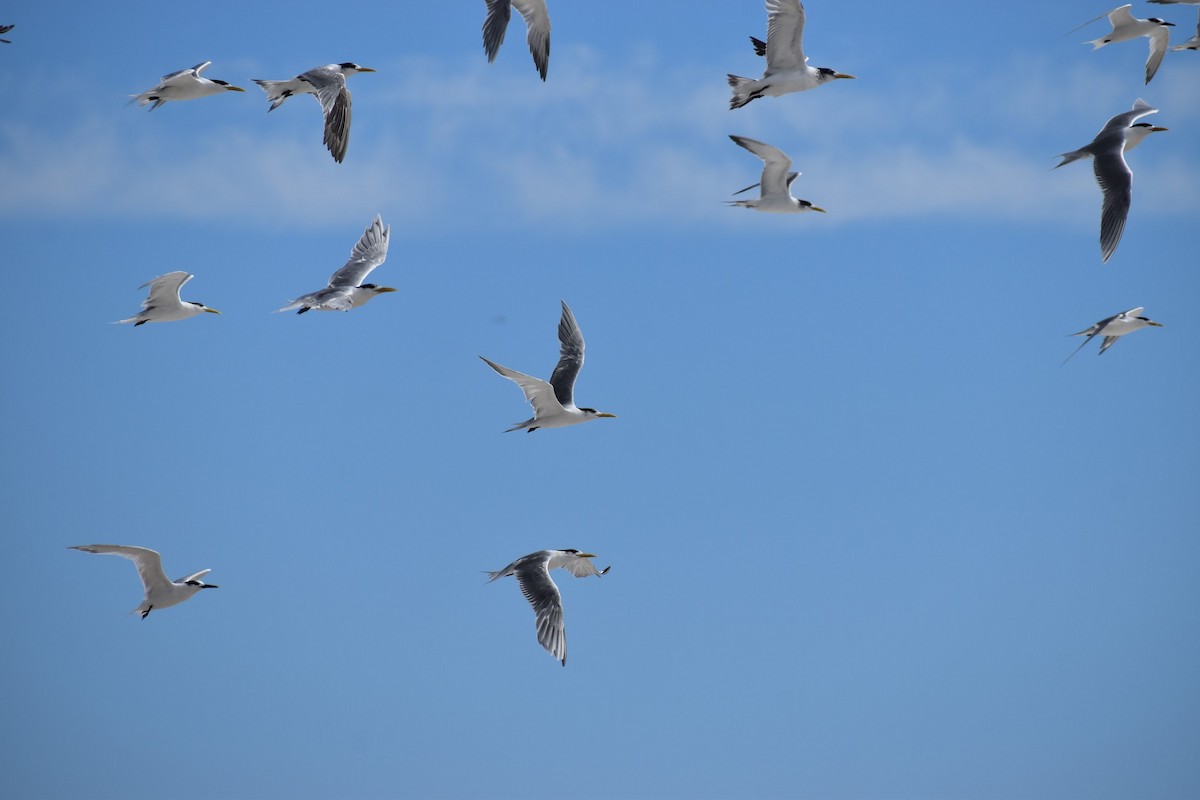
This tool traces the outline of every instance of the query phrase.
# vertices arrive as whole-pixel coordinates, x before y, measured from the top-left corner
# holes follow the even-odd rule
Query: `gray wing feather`
[[[165,302],[173,304],[180,301],[179,293],[182,286],[194,276],[184,271],[176,271],[165,274],[143,284],[140,288],[151,287],[148,294],[142,305],[143,310],[148,310]]]
[[[1122,236],[1131,204],[1132,184],[1132,173],[1124,159],[1122,150],[1120,148],[1095,155],[1093,161],[1094,173],[1103,193],[1103,200],[1100,233],[1100,243],[1103,261],[1107,262],[1117,247]]]
[[[560,404],[565,407],[573,405],[573,386],[584,362],[584,353],[585,343],[580,329],[572,312],[563,300],[562,305],[562,313],[558,329],[558,335],[560,342],[560,358],[549,381]]]
[[[775,72],[805,66],[806,60],[803,52],[802,41],[805,23],[805,11],[802,3],[797,0],[767,0],[766,7],[768,14],[768,29],[766,55],[768,65],[764,75],[770,75]]]
[[[483,26],[483,44],[489,62],[494,61],[504,40],[511,13],[511,0],[486,0],[487,9],[488,13]]]
[[[390,225],[385,227],[382,222],[379,214],[367,228],[354,247],[346,264],[334,273],[329,280],[329,288],[346,289],[360,286],[366,277],[386,260],[389,243]]]
[[[152,549],[133,546],[113,545],[97,545],[74,546],[69,548],[91,553],[115,555],[132,560],[147,593],[155,586],[159,586],[170,583],[162,568],[160,554]]]
[[[351,97],[346,87],[345,77],[340,71],[318,68],[304,73],[299,77],[314,87],[316,97],[322,107],[324,118],[324,132],[323,141],[336,162],[341,163],[347,151],[351,117]]]
[[[523,17],[527,27],[527,43],[536,67],[542,80],[546,81],[550,48],[550,34],[551,28],[545,0],[512,0],[512,4]]]
[[[519,561],[514,572],[523,593],[532,606],[535,613],[538,642],[558,660],[565,665],[566,655],[566,646],[561,597],[558,589],[549,576],[547,568],[547,559],[542,558]]]

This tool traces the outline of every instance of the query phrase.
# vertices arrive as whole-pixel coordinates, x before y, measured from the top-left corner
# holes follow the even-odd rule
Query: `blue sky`
[[[7,656],[0,795],[31,798],[620,797],[1164,798],[1200,795],[1200,706],[1197,314],[1196,220],[1200,214],[1200,53],[1170,53],[1152,84],[1143,86],[1144,41],[1089,51],[1104,23],[1063,34],[1106,8],[1089,3],[808,3],[811,62],[860,77],[730,112],[724,74],[761,71],[746,37],[766,32],[759,2],[554,2],[549,82],[538,81],[518,20],[492,66],[480,47],[483,2],[353,4],[332,18],[319,4],[5,3],[0,22],[17,24],[0,50],[0,228],[11,295],[0,321],[4,352],[3,478],[11,559],[0,592]],[[1138,96],[1162,110],[1148,121],[1171,128],[1133,151],[1134,203],[1122,244],[1106,266],[1097,245],[1100,193],[1086,163],[1053,170],[1056,154],[1079,147]],[[571,304],[589,345],[577,399],[620,417],[565,430],[502,434],[529,409],[476,355],[543,377],[556,363],[559,298]],[[564,669],[537,645],[531,612],[512,580],[487,585],[483,574],[535,549],[571,547],[598,553],[604,579],[556,576],[564,597],[570,658]],[[269,314],[327,279],[377,212],[393,228],[389,259],[373,277],[400,290],[349,314]],[[317,105],[301,97],[272,112],[251,78],[287,78],[316,65],[347,59],[380,70],[352,78],[354,125],[344,165],[323,150]],[[63,549],[96,541],[156,548],[172,578],[209,566],[219,589],[140,621],[126,613],[142,597],[130,564]],[[761,168],[728,134],[756,137],[785,149],[802,172],[793,189],[829,214],[765,216],[722,205]],[[178,268],[196,275],[183,294],[224,314],[134,329],[108,324],[137,310],[143,281]],[[124,103],[164,74],[208,59],[208,74],[249,90],[145,111]],[[1101,359],[1065,335],[1135,305],[1166,326],[1124,338]],[[1134,4],[1135,15],[1169,17],[1187,38],[1197,10]]]

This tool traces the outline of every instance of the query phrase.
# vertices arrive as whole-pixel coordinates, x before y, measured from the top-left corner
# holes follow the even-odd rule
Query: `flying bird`
[[[1130,12],[1131,4],[1126,4],[1089,21],[1085,25],[1107,16],[1113,30],[1107,35],[1084,43],[1093,45],[1093,51],[1112,43],[1126,41],[1144,36],[1149,38],[1149,55],[1145,67],[1145,84],[1149,83],[1157,71],[1168,48],[1169,38],[1168,28],[1174,24],[1158,18],[1137,19]]]
[[[370,273],[385,261],[389,244],[390,226],[384,226],[378,214],[352,249],[349,260],[330,277],[327,287],[295,299],[277,311],[282,312],[298,308],[297,314],[302,314],[309,310],[346,311],[364,304],[380,294],[398,291],[393,288],[362,282]]]
[[[231,85],[224,81],[205,78],[200,75],[212,62],[206,61],[191,68],[165,75],[157,86],[140,94],[132,95],[132,102],[136,101],[141,107],[151,103],[151,111],[166,102],[180,100],[190,100],[230,91],[245,92],[243,88]]]
[[[1159,111],[1138,98],[1131,111],[1116,115],[1109,120],[1091,143],[1077,150],[1061,154],[1062,160],[1055,168],[1089,156],[1093,158],[1094,174],[1103,194],[1100,234],[1100,243],[1103,262],[1107,262],[1115,250],[1122,236],[1131,204],[1132,172],[1124,158],[1124,152],[1138,146],[1150,133],[1165,131],[1169,129],[1144,123],[1135,123],[1139,118]]]
[[[8,25],[0,25],[0,34],[7,33],[12,30],[15,26],[13,23]],[[0,38],[0,42],[7,43],[11,44],[12,42],[7,39]]]
[[[220,312],[201,303],[180,300],[180,288],[194,276],[184,271],[174,271],[158,277],[144,284],[138,288],[150,287],[147,298],[142,302],[142,310],[135,316],[117,321],[117,324],[133,323],[135,327],[148,322],[166,322],[183,320],[205,312],[219,314]]]
[[[767,68],[759,80],[727,74],[728,81],[733,93],[730,103],[731,111],[765,95],[776,96],[812,89],[835,79],[854,79],[854,75],[837,72],[829,68],[808,66],[802,43],[805,24],[805,10],[801,0],[766,0],[765,6],[768,14],[768,30],[766,43],[751,37],[758,54],[767,57]]]
[[[179,604],[189,599],[203,589],[219,588],[200,579],[212,570],[205,569],[175,581],[169,580],[163,571],[160,554],[154,550],[133,546],[94,544],[67,548],[91,553],[116,555],[133,561],[145,590],[145,595],[141,604],[130,613],[141,613],[142,620],[146,618],[151,610],[165,608]]]
[[[347,151],[351,119],[351,96],[346,86],[346,78],[354,74],[376,72],[373,68],[364,67],[352,62],[346,62],[317,67],[286,81],[254,80],[265,92],[271,104],[268,113],[276,108],[292,95],[313,94],[321,106],[324,118],[324,142],[335,161],[341,164]]]
[[[542,80],[546,81],[550,48],[550,35],[551,27],[545,0],[485,0],[487,7],[487,14],[483,27],[483,44],[489,63],[494,61],[504,40],[513,7],[522,15],[527,28],[527,41],[533,60]]]
[[[1200,50],[1200,9],[1198,9],[1198,18],[1196,34],[1182,44],[1173,46],[1172,51],[1194,50]],[[1149,0],[1149,2],[1160,4],[1174,4],[1193,5],[1200,6],[1200,0]]]
[[[598,412],[594,409],[576,407],[573,397],[574,384],[583,364],[585,343],[575,317],[565,302],[561,300],[562,312],[558,329],[560,344],[560,358],[548,383],[544,381],[502,366],[480,356],[482,360],[498,373],[518,384],[534,411],[534,417],[511,427],[506,432],[522,429],[532,432],[538,429],[563,427],[600,418],[616,418],[614,414]]]
[[[566,643],[562,604],[559,590],[549,575],[550,569],[563,568],[576,577],[601,576],[607,573],[611,566],[599,571],[589,559],[594,558],[594,554],[580,552],[574,549],[559,550],[543,550],[521,557],[499,571],[489,572],[489,583],[502,577],[515,576],[522,592],[534,609],[538,641],[550,653],[565,666],[566,656]]]
[[[764,167],[760,182],[733,193],[738,194],[760,186],[760,197],[756,200],[726,201],[731,205],[772,213],[795,213],[814,211],[825,213],[825,209],[815,206],[811,202],[793,197],[790,192],[791,183],[802,173],[789,171],[793,162],[782,150],[771,145],[741,136],[730,135],[731,140],[764,161]]]
[[[1134,331],[1147,327],[1162,327],[1162,324],[1151,320],[1140,314],[1144,311],[1144,307],[1137,307],[1104,319],[1084,330],[1070,335],[1087,337],[1076,350],[1062,362],[1064,364],[1097,335],[1104,335],[1099,352],[1100,356],[1116,342],[1118,338]]]

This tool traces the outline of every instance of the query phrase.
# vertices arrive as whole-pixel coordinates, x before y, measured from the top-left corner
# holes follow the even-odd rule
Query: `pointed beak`
[[[395,288],[378,286],[380,287],[376,287],[376,293],[387,293],[399,291]]]
[[[814,206],[816,205],[810,205],[809,210],[815,211],[823,213],[827,213],[826,210],[820,207]]]
[[[245,92],[246,90],[240,87],[230,85],[225,87],[226,89],[230,91]]]
[[[377,71],[376,69],[364,67],[358,67],[358,72],[365,73],[372,73]]]
[[[207,584],[203,584],[201,588],[204,589],[219,588],[219,586],[217,585]]]
[[[576,557],[583,558],[595,558],[596,556],[595,554],[585,553],[578,553]]]
[[[208,313],[220,314],[221,312],[213,308],[206,307],[205,306],[204,311]]]
[[[1147,324],[1151,326],[1160,327],[1164,327],[1163,323],[1159,323],[1154,321],[1147,321]]]
[[[1151,126],[1149,130],[1153,132],[1158,131],[1168,131],[1169,129],[1165,127],[1157,126]]]
[[[616,418],[617,415],[609,413],[597,413],[596,417],[607,418]]]
[[[834,72],[834,79],[856,79],[856,76],[850,74],[838,73]]]

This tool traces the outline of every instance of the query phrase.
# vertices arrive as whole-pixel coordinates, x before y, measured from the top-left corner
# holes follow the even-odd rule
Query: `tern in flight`
[[[494,61],[504,40],[511,13],[511,9],[515,7],[524,19],[527,29],[527,42],[533,60],[542,80],[546,81],[550,48],[550,35],[551,27],[545,0],[486,0],[487,14],[483,27],[483,44],[489,63]]]
[[[189,599],[203,589],[219,588],[200,579],[212,570],[205,569],[175,581],[169,580],[163,571],[160,554],[154,550],[133,546],[97,544],[93,545],[73,546],[69,548],[91,553],[116,555],[133,561],[145,589],[144,600],[130,613],[139,613],[144,620],[153,609],[161,609],[179,604]]]
[[[1182,44],[1173,46],[1172,51],[1194,50],[1200,50],[1200,9],[1198,9],[1198,17],[1196,34]],[[1150,0],[1148,2],[1167,5],[1172,4],[1191,5],[1200,6],[1200,0]]]
[[[825,209],[815,206],[811,202],[793,197],[790,192],[791,183],[802,173],[789,171],[793,162],[782,150],[771,145],[741,136],[730,135],[730,139],[765,162],[760,182],[734,193],[738,194],[760,186],[760,197],[756,200],[726,201],[731,205],[772,213],[795,213],[814,211],[825,213]]]
[[[1149,83],[1158,69],[1168,48],[1169,40],[1169,28],[1174,24],[1158,18],[1137,19],[1130,12],[1131,4],[1126,4],[1083,24],[1087,25],[1106,16],[1113,29],[1107,35],[1084,43],[1093,45],[1093,51],[1112,43],[1126,41],[1144,36],[1149,38],[1149,55],[1145,67],[1145,84]]]
[[[538,641],[550,653],[565,666],[566,656],[566,643],[561,596],[558,588],[549,575],[549,571],[556,568],[564,568],[576,577],[601,576],[607,573],[611,567],[598,570],[590,560],[596,555],[572,549],[539,551],[522,557],[498,571],[489,572],[489,583],[502,577],[515,576],[523,593],[534,609]]]
[[[574,402],[573,393],[574,384],[584,361],[584,340],[574,316],[564,300],[562,304],[562,313],[558,329],[560,344],[560,358],[549,382],[509,369],[480,356],[483,361],[501,375],[517,383],[534,409],[534,417],[511,427],[506,432],[522,429],[532,432],[540,428],[564,427],[600,418],[615,418],[615,414],[599,412],[594,409],[577,407]]]
[[[1151,133],[1169,130],[1164,127],[1135,122],[1140,118],[1159,111],[1138,98],[1130,111],[1111,117],[1092,142],[1077,150],[1061,154],[1062,160],[1055,168],[1089,156],[1093,159],[1094,174],[1103,194],[1100,239],[1102,261],[1107,262],[1117,247],[1123,234],[1131,204],[1133,174],[1125,159],[1124,153],[1140,144]]]
[[[837,72],[829,68],[808,66],[802,43],[805,24],[805,9],[800,0],[765,0],[768,19],[768,29],[766,42],[751,37],[757,53],[767,57],[767,66],[760,80],[728,74],[727,78],[733,94],[730,103],[730,109],[737,109],[764,95],[775,96],[808,90],[837,79],[852,79],[857,76]]]
[[[144,284],[140,288],[150,287],[147,298],[143,302],[141,311],[135,316],[117,321],[117,324],[133,323],[135,327],[148,322],[166,322],[183,320],[204,313],[221,313],[199,302],[180,300],[180,288],[194,276],[184,271],[175,271],[158,277]]]
[[[191,100],[229,91],[244,92],[243,88],[231,85],[224,81],[205,78],[199,74],[212,63],[207,61],[193,67],[163,76],[159,84],[151,89],[133,96],[131,102],[135,101],[142,106],[150,104],[151,111],[168,101]]]
[[[275,81],[258,79],[253,80],[265,91],[271,104],[268,112],[272,111],[290,97],[302,94],[313,94],[322,108],[324,120],[324,142],[335,161],[341,164],[347,151],[351,120],[351,96],[346,86],[346,78],[354,74],[376,72],[372,69],[350,62],[316,67],[289,80]]]
[[[1099,352],[1100,356],[1116,342],[1118,338],[1134,331],[1147,327],[1162,327],[1162,324],[1151,320],[1140,314],[1144,311],[1144,307],[1137,307],[1103,319],[1084,330],[1070,335],[1087,337],[1076,350],[1064,360],[1063,365],[1097,335],[1102,335],[1103,339]]]
[[[331,276],[327,287],[295,299],[277,311],[281,312],[298,308],[297,314],[302,314],[310,310],[346,311],[364,304],[380,294],[398,291],[394,288],[362,282],[371,272],[385,261],[389,242],[390,226],[384,226],[378,214],[352,249],[349,260]]]

